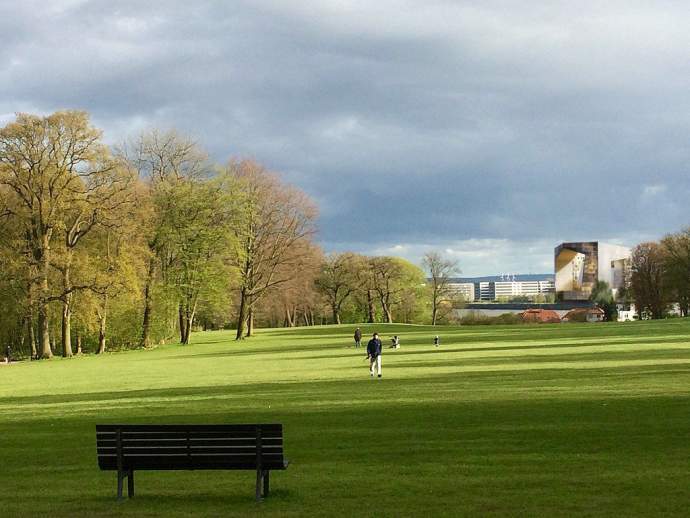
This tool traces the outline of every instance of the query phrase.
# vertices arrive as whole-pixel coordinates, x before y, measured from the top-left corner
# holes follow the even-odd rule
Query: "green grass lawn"
[[[194,334],[192,346],[167,345],[154,350],[0,366],[0,516],[225,516],[229,515],[454,516],[516,515],[523,516],[594,516],[687,515],[690,504],[690,319],[660,322],[450,328],[378,324],[386,346],[393,333],[401,334],[401,350],[384,350],[382,379],[370,379],[363,350],[350,347],[353,326],[266,330],[240,344],[233,341],[231,331]],[[254,473],[246,471],[138,472],[136,498],[119,504],[115,500],[115,473],[98,471],[95,448],[95,423],[168,423],[283,422],[289,470],[271,475],[272,496],[259,505],[253,501]],[[434,349],[431,337],[441,335],[441,348]],[[365,336],[374,328],[363,325]]]

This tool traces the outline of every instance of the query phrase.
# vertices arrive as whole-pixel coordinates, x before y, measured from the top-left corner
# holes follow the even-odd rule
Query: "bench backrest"
[[[96,425],[98,463],[101,470],[134,469],[164,470],[169,469],[256,469],[259,462],[262,469],[284,469],[282,424],[233,424],[211,425]]]

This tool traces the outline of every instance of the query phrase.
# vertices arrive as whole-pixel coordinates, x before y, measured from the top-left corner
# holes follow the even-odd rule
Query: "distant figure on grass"
[[[434,345],[435,347],[439,347],[440,343],[440,339],[438,335],[437,334],[434,338]]]
[[[10,345],[8,345],[6,346],[5,357],[5,363],[8,364],[11,362],[11,349]]]
[[[355,348],[356,346],[357,348],[361,346],[361,342],[362,334],[360,328],[357,328],[354,333]]]
[[[393,335],[395,336],[391,339],[391,346],[389,347],[397,349],[400,347],[400,341],[398,336],[397,335]]]
[[[370,376],[373,378],[375,366],[377,369],[379,379],[382,377],[381,371],[381,367],[382,343],[378,336],[378,333],[374,333],[372,339],[368,342],[367,349],[367,359],[369,359]]]

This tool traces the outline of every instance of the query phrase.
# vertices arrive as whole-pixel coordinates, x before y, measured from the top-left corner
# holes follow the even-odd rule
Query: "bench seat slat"
[[[248,447],[194,447],[178,446],[174,447],[162,446],[132,447],[125,446],[122,450],[123,457],[127,457],[140,454],[153,454],[157,453],[164,454],[172,454],[179,453],[187,455],[218,454],[228,454],[226,455],[239,454],[256,455],[256,448]],[[262,447],[262,454],[267,455],[269,454],[274,455],[283,453],[282,447]],[[117,455],[117,449],[113,447],[103,448],[98,446],[97,451],[98,455]]]
[[[261,428],[262,434],[269,435],[271,431],[282,435],[282,424],[235,424],[203,425],[165,425],[109,424],[107,425],[97,425],[97,433],[102,432],[115,432],[119,429],[129,432],[151,432],[155,433],[166,432],[193,432],[206,433],[229,432],[236,434],[246,433],[250,435],[254,433],[257,427]]]
[[[188,442],[193,446],[234,446],[239,447],[256,446],[256,438],[238,440],[228,437],[220,439],[202,439],[190,437]],[[173,439],[140,439],[122,438],[122,446],[149,446],[158,445],[175,446],[187,444],[187,438]],[[269,447],[283,446],[283,438],[262,438],[260,443],[264,446]],[[116,439],[110,439],[106,440],[100,439],[95,442],[99,447],[108,448],[115,448],[117,444]]]
[[[230,457],[223,455],[216,456],[210,455],[195,457],[188,457],[180,455],[153,455],[146,456],[129,457],[123,460],[123,469],[145,470],[174,469],[256,469],[256,456],[241,455]],[[279,455],[274,458],[267,456],[262,458],[262,469],[284,469],[284,458]],[[99,457],[99,466],[101,470],[117,470],[117,457]]]

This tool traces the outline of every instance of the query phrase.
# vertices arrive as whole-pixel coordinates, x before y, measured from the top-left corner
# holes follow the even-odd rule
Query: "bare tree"
[[[239,182],[239,198],[241,206],[242,221],[235,229],[237,244],[235,262],[240,278],[236,339],[240,340],[245,336],[251,336],[253,329],[253,310],[256,303],[272,288],[285,283],[295,275],[294,269],[308,249],[298,244],[310,240],[315,231],[316,207],[306,194],[294,188],[285,185],[256,162],[246,160],[230,163],[228,169]]]
[[[445,259],[437,252],[428,252],[423,258],[422,263],[424,267],[430,275],[432,311],[432,325],[436,325],[438,319],[446,316],[448,312],[452,309],[456,294],[451,285],[452,277],[460,273],[457,261]]]
[[[257,305],[258,310],[271,327],[285,326],[292,327],[303,325],[309,326],[314,325],[317,315],[322,315],[322,295],[317,289],[315,282],[323,262],[323,254],[319,246],[304,241],[299,246],[307,247],[297,266],[290,265],[290,279],[270,290]],[[279,275],[284,276],[279,271]]]
[[[321,268],[320,274],[316,279],[316,285],[326,299],[332,311],[333,324],[341,324],[341,319],[340,311],[343,305],[354,292],[359,288],[359,284],[357,276],[357,269],[358,263],[356,254],[351,253],[335,253],[327,256]]]

